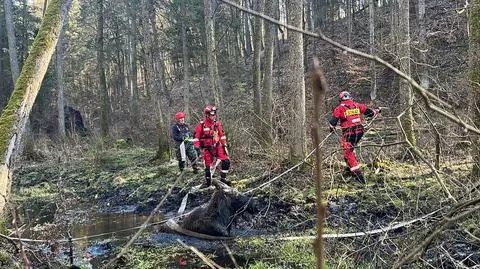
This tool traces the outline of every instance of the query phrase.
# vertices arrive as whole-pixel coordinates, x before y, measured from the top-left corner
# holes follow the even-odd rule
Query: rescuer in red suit
[[[215,159],[221,160],[220,181],[230,186],[230,182],[226,178],[228,172],[230,167],[230,162],[226,148],[227,143],[225,134],[224,134],[221,122],[216,120],[216,116],[217,108],[212,105],[208,105],[204,108],[205,118],[195,127],[194,142],[194,146],[199,152],[200,150],[204,161],[205,173],[205,182],[201,187],[207,187],[211,185],[212,172],[211,167],[214,171]]]
[[[362,115],[368,117],[372,117],[380,113],[380,108],[368,108],[365,104],[359,103],[354,101],[349,92],[343,90],[339,95],[340,104],[334,108],[331,118],[329,120],[329,127],[331,132],[334,132],[338,122],[340,122],[340,127],[342,131],[341,144],[345,160],[349,167],[351,172],[357,181],[364,183],[366,182],[355,156],[355,146],[361,139],[364,133],[364,127],[362,124]]]

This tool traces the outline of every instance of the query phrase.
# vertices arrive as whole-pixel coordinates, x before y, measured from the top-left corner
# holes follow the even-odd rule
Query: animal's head
[[[229,189],[231,190],[225,190],[225,196],[226,194],[229,198],[231,206],[233,212],[240,213],[246,212],[249,213],[254,214],[259,212],[258,205],[257,201],[252,197],[241,193],[233,189]]]
[[[232,226],[232,225],[239,216],[245,217],[245,213],[249,213],[253,214],[258,212],[257,207],[255,200],[250,197],[246,195],[242,194],[234,189],[222,189],[215,191],[209,204],[210,209],[216,209],[216,221],[220,223],[226,227],[228,234]]]

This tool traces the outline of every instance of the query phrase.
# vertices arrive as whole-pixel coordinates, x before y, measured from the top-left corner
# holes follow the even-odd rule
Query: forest
[[[307,268],[480,268],[480,85],[480,0],[471,0],[95,0],[0,0],[0,152],[0,268],[246,268],[250,269]]]

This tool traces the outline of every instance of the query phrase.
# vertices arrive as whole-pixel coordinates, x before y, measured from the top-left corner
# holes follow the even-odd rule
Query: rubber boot
[[[179,161],[178,164],[180,172],[183,172],[185,165],[185,161]]]
[[[196,163],[195,162],[192,166],[193,172],[193,174],[196,174],[194,175],[198,174],[198,168]]]
[[[210,167],[205,167],[205,181],[200,187],[200,189],[207,188],[211,186],[211,178]]]
[[[226,179],[226,173],[221,172],[220,175],[220,181],[225,184],[229,186],[233,185],[231,183],[231,182]]]
[[[362,184],[365,184],[366,182],[366,181],[361,171],[360,170],[359,168],[358,170],[352,171],[354,177],[356,181]]]
[[[205,182],[200,186],[200,190],[201,189],[207,188],[211,186],[211,179],[210,177],[206,177],[205,180]]]

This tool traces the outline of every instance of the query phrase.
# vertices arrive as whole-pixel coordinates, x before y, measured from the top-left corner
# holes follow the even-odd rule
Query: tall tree
[[[374,56],[375,48],[375,1],[373,0],[369,0],[369,36],[370,54]],[[371,72],[372,72],[370,96],[371,100],[375,100],[376,98],[376,76],[375,65],[375,61],[371,61],[370,64]]]
[[[64,49],[65,25],[62,26],[57,44],[56,51],[56,63],[57,85],[58,90],[57,99],[58,121],[58,131],[60,137],[65,137],[65,116],[64,107],[65,103],[64,96]]]
[[[314,0],[310,0],[312,1],[307,1],[306,6],[306,14],[307,28],[309,31],[313,31],[315,28],[315,18],[314,13],[315,15],[314,8]]]
[[[102,98],[101,113],[101,135],[106,139],[109,135],[109,129],[110,107],[110,102],[106,82],[105,70],[104,66],[105,62],[104,49],[104,39],[103,35],[104,29],[104,7],[103,0],[97,0],[97,38],[96,42],[97,56],[97,67],[98,81],[101,94]]]
[[[125,0],[126,5],[128,10],[129,18],[128,43],[127,47],[128,55],[128,73],[129,101],[129,105],[131,112],[131,126],[135,126],[138,121],[138,98],[137,69],[137,36],[136,38],[137,30],[137,1]]]
[[[288,71],[286,71],[286,86],[292,97],[291,112],[291,118],[290,139],[289,143],[290,147],[290,156],[292,161],[296,161],[303,159],[306,146],[305,116],[305,93],[303,51],[303,38],[302,33],[292,31],[288,31],[288,40],[290,47],[288,55]],[[302,29],[302,25],[303,5],[302,1],[292,0],[286,0],[287,18],[287,22],[288,24]]]
[[[409,19],[409,0],[397,0],[398,8],[398,20],[397,35],[398,41],[397,46],[400,70],[409,76],[410,76],[410,42]],[[411,85],[405,80],[401,79],[399,84],[399,95],[401,108],[405,110],[405,114],[402,116],[401,121],[406,135],[406,139],[414,146],[416,145],[416,140],[414,132],[413,105],[413,91]]]
[[[252,40],[251,29],[250,16],[245,12],[243,12],[243,21],[242,25],[243,25],[244,53],[245,58],[249,57],[252,51]],[[244,6],[250,8],[250,1],[248,0],[244,0]]]
[[[422,64],[426,64],[427,60],[426,53],[427,49],[426,38],[425,13],[425,0],[418,0],[418,15],[419,39],[420,59]],[[424,66],[419,66],[420,82],[423,87],[428,89],[429,85],[428,69]]]
[[[185,85],[186,85],[184,93],[184,111],[186,115],[189,115],[189,106],[191,90],[190,81],[190,62],[189,53],[187,45],[187,30],[188,30],[184,20],[182,20],[182,45],[183,67],[183,73],[184,77],[183,77]],[[187,15],[186,5],[185,2],[182,2],[181,11],[184,17],[188,16]]]
[[[148,81],[147,86],[152,93],[157,114],[159,134],[158,149],[155,158],[163,162],[169,160],[169,149],[168,132],[169,130],[167,116],[167,108],[171,102],[170,96],[164,82],[164,77],[163,58],[157,46],[159,44],[157,34],[155,23],[155,19],[151,14],[155,14],[153,4],[150,0],[141,0],[142,22],[143,22],[142,29],[145,40],[146,60],[145,58],[146,68],[145,74],[147,75]],[[164,98],[161,98],[160,93],[164,93]]]
[[[0,150],[3,154],[2,162],[0,168],[0,215],[4,212],[5,205],[8,200],[10,190],[14,160],[18,150],[17,146],[20,144],[27,121],[30,112],[55,49],[59,34],[72,0],[52,0],[48,7],[32,46],[28,57],[19,76],[10,100],[0,117]]]
[[[141,6],[146,8],[147,16],[150,27],[148,28],[150,32],[153,39],[153,43],[151,45],[151,49],[153,57],[153,75],[155,84],[154,86],[165,96],[160,100],[167,100],[166,104],[162,104],[165,106],[166,105],[170,106],[172,103],[170,92],[166,85],[165,78],[164,57],[162,52],[159,47],[160,44],[158,30],[157,32],[156,12],[154,2],[153,0],[141,0],[146,4]]]
[[[253,80],[254,110],[255,114],[259,116],[262,115],[262,98],[261,94],[262,88],[261,56],[262,45],[263,37],[263,20],[259,17],[255,17],[254,30],[254,50],[253,73]],[[263,14],[264,10],[265,4],[264,0],[256,0],[256,6],[257,12]]]
[[[209,78],[210,86],[214,99],[215,104],[218,106],[222,106],[222,100],[221,96],[222,92],[218,70],[218,66],[216,54],[216,49],[215,26],[214,15],[213,0],[204,0],[204,10],[205,24],[206,38],[207,58],[207,62]]]
[[[14,86],[19,74],[19,68],[17,52],[15,33],[13,15],[12,0],[4,0],[4,10],[6,22],[7,37],[8,41],[9,51],[10,66],[12,81]]]
[[[470,92],[471,98],[469,98],[471,103],[469,107],[472,109],[473,119],[476,126],[480,126],[480,109],[479,111],[480,103],[480,0],[471,0],[468,12],[469,42],[469,48],[468,52],[469,60],[469,69]],[[475,179],[480,177],[480,135],[472,135],[471,139],[473,143],[472,152],[472,156],[474,163],[472,170],[472,175]]]
[[[346,2],[346,10],[347,24],[347,28],[348,46],[351,47],[352,47],[353,23],[353,15],[352,4],[352,0],[345,0]]]
[[[264,75],[263,96],[262,100],[263,106],[263,112],[261,116],[263,120],[262,136],[265,143],[267,145],[271,144],[273,137],[272,138],[273,122],[272,118],[273,116],[273,69],[274,47],[277,26],[271,23],[267,23],[265,26],[265,45],[264,68]],[[278,2],[277,0],[267,0],[266,3],[265,11],[268,16],[275,18]]]

